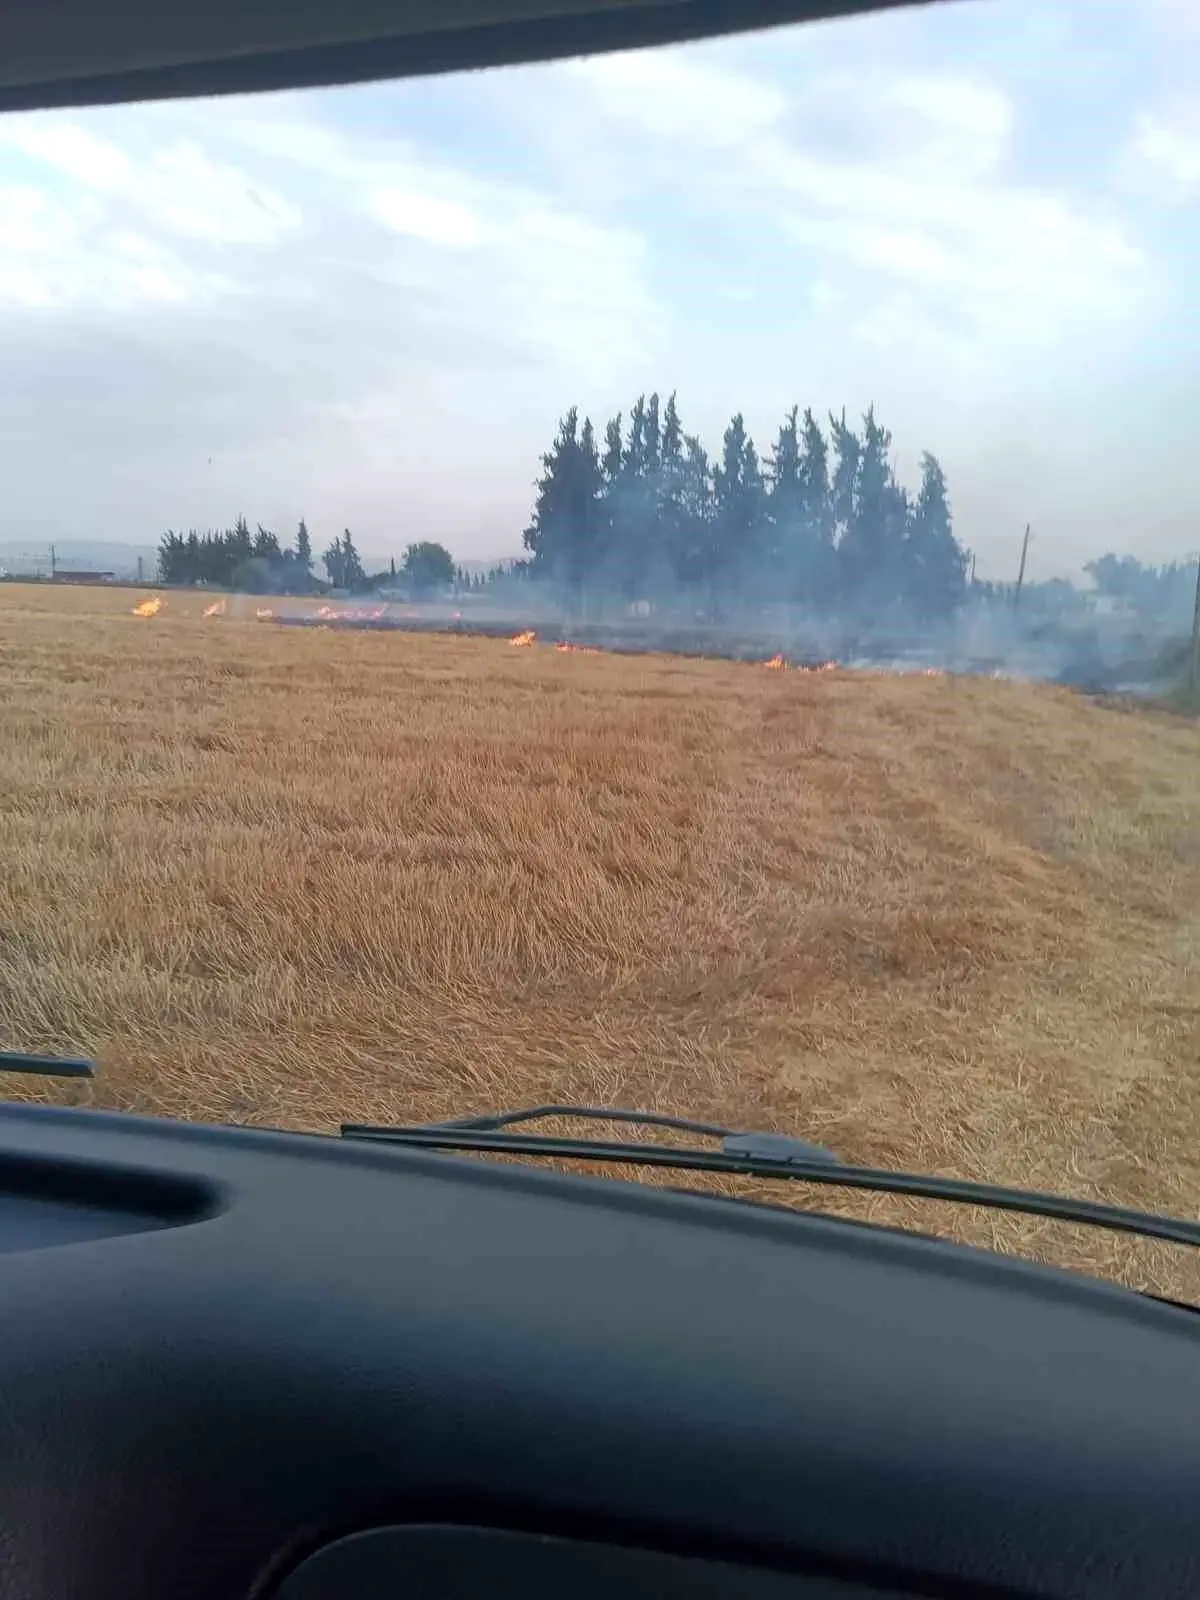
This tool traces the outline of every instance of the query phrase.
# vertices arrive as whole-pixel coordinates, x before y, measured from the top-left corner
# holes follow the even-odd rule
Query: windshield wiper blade
[[[725,1154],[837,1162],[839,1157],[822,1145],[780,1134],[736,1131],[724,1126],[671,1115],[620,1108],[552,1103],[525,1109],[481,1115],[396,1130],[373,1130],[373,1125],[342,1125],[342,1135],[349,1137],[372,1137],[373,1132],[439,1130],[492,1132],[530,1121],[559,1117],[585,1120],[590,1119],[690,1132],[719,1139]],[[656,1149],[670,1149],[666,1146],[650,1146]]]
[[[845,1163],[824,1147],[784,1135],[736,1131],[717,1125],[616,1108],[551,1105],[520,1111],[414,1126],[342,1124],[341,1135],[346,1138],[438,1150],[567,1158],[779,1179],[966,1204],[1088,1225],[1200,1248],[1200,1223],[1110,1204],[968,1180],[857,1166]],[[639,1141],[611,1141],[509,1132],[511,1125],[550,1116],[579,1117],[677,1129],[720,1139],[719,1150]]]
[[[37,1055],[18,1051],[0,1051],[0,1072],[12,1072],[46,1076],[81,1078],[92,1078],[95,1074],[94,1064],[89,1059]]]

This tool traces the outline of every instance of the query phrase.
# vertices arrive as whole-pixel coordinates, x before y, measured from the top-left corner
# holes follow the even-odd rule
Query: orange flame
[[[316,615],[321,618],[336,618],[339,614],[335,609],[327,604],[322,604],[317,610]]]
[[[534,644],[536,637],[536,633],[532,630],[528,630],[512,637],[509,642],[511,646],[528,647]]]
[[[274,615],[272,610],[264,608],[256,608],[256,619],[261,621],[273,619]]]
[[[763,663],[767,668],[779,671],[784,671],[788,669],[788,664],[782,655],[777,654]]]
[[[203,617],[207,618],[224,615],[226,608],[226,603],[223,598],[209,605],[203,612]]]
[[[146,618],[155,616],[163,606],[164,602],[161,596],[155,595],[148,598],[132,608],[132,615]]]

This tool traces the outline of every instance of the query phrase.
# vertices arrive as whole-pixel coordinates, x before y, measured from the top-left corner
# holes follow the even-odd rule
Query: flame
[[[814,666],[803,666],[796,669],[801,672],[809,674],[830,672],[836,670],[838,664],[834,661],[827,661]]]
[[[509,642],[511,646],[528,647],[534,644],[536,637],[536,633],[532,630],[527,630],[512,637]]]
[[[163,606],[164,602],[162,596],[156,595],[148,598],[132,608],[132,615],[146,618],[155,616]]]
[[[327,604],[322,604],[317,610],[316,615],[321,618],[336,618],[339,614],[335,609]]]
[[[272,610],[264,608],[256,608],[256,619],[261,621],[273,619],[274,615]]]
[[[767,668],[779,671],[785,671],[789,666],[782,655],[777,654],[763,663]]]
[[[203,617],[207,618],[224,615],[226,607],[226,603],[223,598],[209,605],[203,612]]]

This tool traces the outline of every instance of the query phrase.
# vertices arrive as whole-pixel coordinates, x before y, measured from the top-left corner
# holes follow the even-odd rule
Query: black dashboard
[[[83,1111],[0,1106],[0,1596],[7,1600],[461,1597],[492,1593],[852,1599],[866,1595],[1170,1596],[1200,1593],[1200,1323],[1194,1313],[1102,1283],[952,1245],[833,1219],[433,1153],[319,1137],[181,1124]]]

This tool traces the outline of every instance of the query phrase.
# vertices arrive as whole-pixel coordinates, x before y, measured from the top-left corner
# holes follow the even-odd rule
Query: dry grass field
[[[172,595],[155,618],[131,616],[136,593],[0,586],[0,1042],[11,1047],[92,1052],[101,1068],[94,1088],[13,1081],[10,1093],[190,1117],[329,1129],[340,1119],[422,1119],[550,1098],[615,1101],[794,1131],[827,1142],[849,1158],[1033,1185],[1200,1215],[1200,727],[1159,713],[1108,708],[1051,688],[948,678],[774,672],[752,665],[515,649],[500,641],[292,630],[254,621],[253,600],[206,620],[202,599]],[[969,1210],[820,1195],[839,1212],[902,1221],[1079,1265],[1200,1300],[1200,1274],[1181,1252]]]

